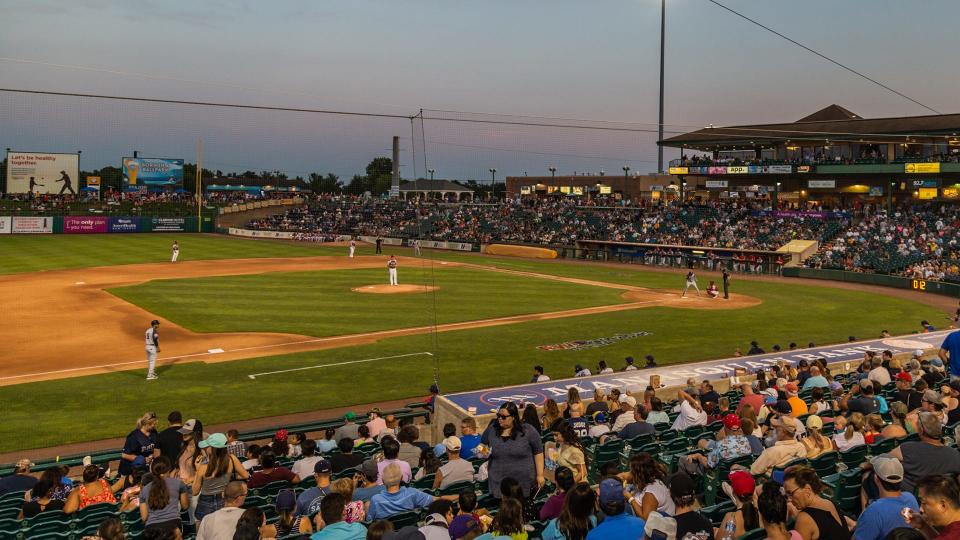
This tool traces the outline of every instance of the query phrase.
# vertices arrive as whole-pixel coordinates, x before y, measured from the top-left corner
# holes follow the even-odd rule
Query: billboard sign
[[[705,183],[705,187],[709,189],[712,188],[728,188],[728,180],[707,180]]]
[[[161,187],[166,186],[181,187],[183,183],[183,173],[184,159],[150,158],[141,158],[125,157],[122,161],[122,170],[124,186],[131,187]]]
[[[11,233],[12,217],[8,216],[0,216],[0,234],[7,234]]]
[[[808,180],[808,188],[836,188],[836,180]]]
[[[749,172],[749,168],[746,166],[732,166],[727,168],[726,172],[729,174],[746,174]]]
[[[905,173],[940,173],[941,169],[939,161],[936,163],[909,163],[905,164]]]
[[[67,193],[76,194],[79,184],[79,154],[24,152],[7,151],[7,157],[6,184],[8,193],[30,193],[47,194]]]
[[[791,165],[771,165],[769,166],[765,166],[762,168],[764,174],[792,174],[793,170]]]
[[[134,233],[140,231],[140,218],[134,217],[110,217],[108,224],[108,232],[115,233]]]
[[[918,191],[918,199],[925,200],[936,199],[938,194],[938,188],[920,188]]]
[[[165,218],[153,217],[151,225],[152,225],[151,230],[155,232],[186,232],[186,222],[185,218]]]
[[[708,167],[708,170],[709,174],[714,175],[726,174],[727,172],[727,167]]]
[[[101,189],[101,176],[86,176],[86,187],[90,190],[99,192]]]
[[[672,175],[686,175],[690,172],[688,167],[669,167],[668,172]]]
[[[63,232],[66,234],[81,234],[104,233],[108,232],[108,222],[109,218],[105,216],[64,216],[63,221]]]
[[[11,230],[13,233],[32,234],[52,234],[53,230],[53,217],[45,216],[14,216],[12,219],[12,225]]]

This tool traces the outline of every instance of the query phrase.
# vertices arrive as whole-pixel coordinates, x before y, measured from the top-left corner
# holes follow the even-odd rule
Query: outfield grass
[[[621,290],[519,276],[469,268],[436,266],[432,272],[429,267],[406,265],[399,273],[401,283],[434,285],[439,288],[436,294],[367,294],[350,291],[353,287],[385,283],[386,269],[354,269],[152,281],[137,285],[110,289],[112,294],[196,332],[234,332],[257,331],[291,333],[320,337],[456,322],[624,303]]]
[[[936,319],[938,311],[921,303],[864,292],[783,282],[740,281],[734,276],[732,290],[762,299],[762,305],[742,310],[698,311],[661,307],[437,334],[409,336],[361,346],[213,364],[188,363],[160,368],[160,381],[146,383],[142,370],[0,387],[5,420],[0,424],[0,452],[126,435],[141,412],[152,409],[162,415],[175,408],[208,424],[423,395],[438,367],[443,391],[450,392],[528,382],[532,365],[541,364],[554,379],[570,375],[575,362],[593,366],[601,358],[618,368],[625,356],[655,355],[660,365],[731,356],[734,349],[755,339],[768,349],[773,343],[843,343],[850,334],[862,339],[877,336],[882,328],[895,333],[909,333],[920,319]],[[114,237],[15,237],[21,250],[38,253],[36,261],[24,255],[16,266],[0,257],[0,269],[101,265],[162,260],[174,235],[118,235]],[[563,283],[459,269],[461,279],[440,282],[443,289],[477,295],[470,304],[453,297],[437,306],[444,316],[467,315],[481,309],[526,309],[514,295],[531,293],[536,311],[546,310],[544,302],[567,302],[570,298],[556,299],[535,292]],[[437,253],[432,257],[656,288],[680,288],[682,276],[627,266],[578,265]],[[208,236],[175,235],[185,245],[184,256],[206,247],[205,258],[344,253],[343,249],[330,249]],[[285,302],[283,290],[306,292],[305,288],[320,287],[317,298],[323,298],[321,274],[349,281],[367,270],[325,272],[240,276],[252,281],[269,280],[276,302]],[[588,351],[540,351],[537,346],[646,330],[651,335]],[[421,356],[251,378],[248,374],[425,351],[436,352],[436,357]],[[296,327],[311,316],[310,312],[275,320],[279,307],[254,329],[306,332]],[[498,294],[483,287],[469,287],[473,278],[509,280],[509,294]],[[224,277],[151,283],[144,286],[170,287],[169,292],[209,279],[222,285]],[[595,301],[616,291],[574,287],[580,301]],[[395,301],[417,303],[428,295],[399,295]],[[125,242],[160,251],[146,254],[125,247]],[[229,302],[221,303],[245,317],[241,302]],[[383,281],[382,271],[373,271],[371,283]],[[392,298],[378,296],[370,302],[394,302]],[[347,317],[349,304],[334,314]],[[144,292],[135,286],[119,294]],[[13,245],[0,238],[0,249]],[[201,317],[195,312],[176,316]],[[87,256],[95,248],[100,257]]]

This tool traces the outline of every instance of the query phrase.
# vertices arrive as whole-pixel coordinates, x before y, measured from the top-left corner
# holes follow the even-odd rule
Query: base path
[[[693,297],[681,299],[678,292],[650,290],[632,286],[448,262],[444,264],[624,290],[626,303],[545,313],[530,314],[320,338],[294,334],[272,333],[197,333],[184,328],[110,294],[103,289],[142,283],[152,280],[359,268],[383,268],[384,256],[341,257],[327,256],[319,257],[215,260],[111,266],[0,276],[0,311],[11,315],[0,327],[0,343],[4,343],[4,361],[0,366],[0,386],[131,369],[145,369],[144,333],[151,319],[160,318],[161,349],[157,363],[164,365],[194,361],[217,362],[367,344],[394,337],[452,331],[661,306],[699,308],[742,308],[760,303],[757,299],[734,294],[729,301]],[[367,285],[353,290],[360,292],[426,292],[422,286]],[[401,262],[416,263],[417,259],[401,258]]]

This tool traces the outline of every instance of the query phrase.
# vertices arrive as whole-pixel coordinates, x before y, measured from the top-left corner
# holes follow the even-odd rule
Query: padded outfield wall
[[[0,216],[0,234],[89,234],[167,232],[212,232],[216,229],[214,219],[208,215],[200,218],[194,216],[178,217],[132,216],[127,217],[109,216]],[[202,219],[199,229],[197,219]]]
[[[783,276],[847,282],[914,290],[929,293],[960,298],[960,284],[920,279],[915,279],[899,276],[894,276],[883,274],[875,274],[837,270],[805,268],[784,268]]]

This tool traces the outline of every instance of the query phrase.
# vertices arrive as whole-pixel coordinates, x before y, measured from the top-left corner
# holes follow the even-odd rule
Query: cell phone
[[[656,529],[652,531],[650,536],[651,540],[667,540],[668,537],[666,533]]]

